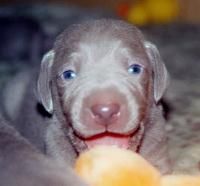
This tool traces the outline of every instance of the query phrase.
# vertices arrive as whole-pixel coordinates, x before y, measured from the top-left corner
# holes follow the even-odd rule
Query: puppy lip
[[[112,137],[111,136],[116,138],[131,137],[131,138],[136,135],[137,135],[137,131],[139,127],[139,125],[137,125],[137,126],[128,130],[124,131],[115,130],[111,129],[102,128],[100,131],[100,129],[96,131],[94,131],[90,133],[85,134],[82,132],[78,130],[76,130],[73,126],[72,128],[77,137],[83,141],[87,140],[91,140],[95,138],[99,139],[101,137],[108,136]]]
[[[129,142],[131,138],[131,135],[125,135],[117,134],[106,132],[105,133],[99,134],[86,139],[84,139],[84,141],[86,145],[89,149],[95,147],[93,146],[101,145],[116,146],[120,148],[128,149],[129,147]]]

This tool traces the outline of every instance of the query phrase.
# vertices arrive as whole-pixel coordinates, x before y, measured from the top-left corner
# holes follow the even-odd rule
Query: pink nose
[[[120,112],[120,105],[118,104],[99,104],[92,106],[91,109],[92,112],[95,117],[95,119],[98,123],[102,124],[107,125],[111,124],[119,118]]]

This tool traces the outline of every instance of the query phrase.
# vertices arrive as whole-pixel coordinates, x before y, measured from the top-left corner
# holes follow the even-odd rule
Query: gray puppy
[[[20,133],[45,154],[51,157],[56,161],[66,167],[72,166],[77,155],[84,150],[92,147],[96,145],[114,145],[124,148],[130,149],[139,153],[150,162],[161,170],[161,172],[166,173],[170,171],[170,167],[168,159],[167,146],[161,105],[159,103],[168,83],[168,75],[164,64],[156,47],[149,42],[145,41],[140,31],[132,25],[118,20],[104,20],[91,21],[71,26],[58,37],[52,50],[45,55],[42,61],[37,84],[37,93],[33,94],[34,79],[28,74],[23,75],[24,85],[21,80],[21,94],[16,95],[15,106],[10,107],[9,101],[7,101],[6,106],[8,112],[15,124],[15,126]],[[10,86],[6,92],[18,90],[15,84],[15,90]],[[16,77],[15,81],[19,81]]]

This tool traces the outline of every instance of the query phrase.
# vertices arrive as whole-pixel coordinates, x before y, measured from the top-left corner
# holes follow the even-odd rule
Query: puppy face
[[[128,42],[121,37],[112,36],[113,32],[99,33],[97,37],[97,31],[90,30],[89,33],[82,33],[82,37],[76,43],[73,51],[63,58],[67,59],[61,62],[56,71],[58,75],[57,82],[59,94],[63,109],[64,114],[68,116],[72,127],[76,134],[86,142],[89,147],[96,144],[107,143],[117,145],[128,149],[130,136],[137,130],[140,124],[144,119],[148,108],[150,92],[150,84],[152,77],[151,66],[141,42],[137,40]],[[59,57],[59,49],[57,53]]]
[[[139,31],[133,26],[121,21],[115,21],[101,20],[99,21],[86,23],[81,25],[76,25],[72,27],[59,36],[55,44],[54,51],[54,57],[48,71],[52,80],[56,81],[57,90],[63,113],[66,118],[66,125],[70,125],[73,132],[73,140],[80,140],[85,143],[88,149],[98,144],[105,145],[116,145],[123,148],[133,148],[135,142],[138,135],[138,130],[144,123],[149,114],[150,106],[154,98],[154,83],[155,75],[154,68],[145,47],[144,41]],[[46,101],[47,105],[52,106],[49,102],[51,94],[46,94]],[[45,77],[40,79],[49,79],[49,77]]]

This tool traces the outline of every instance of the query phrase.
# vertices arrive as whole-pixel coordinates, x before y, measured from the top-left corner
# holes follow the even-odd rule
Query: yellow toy
[[[92,149],[81,154],[77,160],[75,165],[75,169],[78,175],[84,179],[90,186],[200,186],[200,176],[176,175],[162,176],[159,171],[150,164],[139,155],[129,150],[122,149],[112,146],[97,146]]]
[[[137,0],[134,4],[129,6],[126,13],[123,14],[123,17],[128,20],[128,21],[138,25],[144,25],[152,23],[155,24],[159,24],[168,23],[172,21],[175,21],[179,13],[179,5],[177,0]],[[121,4],[119,7],[124,7],[126,6]]]
[[[86,152],[81,155],[77,161],[75,166],[76,172],[90,184],[90,186],[160,186],[160,173],[152,166],[145,160],[139,156],[139,155],[128,150],[123,150],[119,148],[112,146],[99,146]]]

